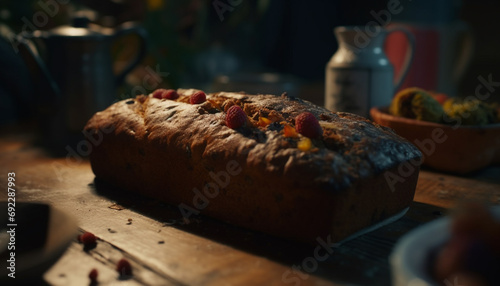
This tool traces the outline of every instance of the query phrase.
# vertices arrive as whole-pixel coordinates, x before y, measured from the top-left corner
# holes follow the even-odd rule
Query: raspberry
[[[295,119],[296,130],[301,134],[309,138],[316,138],[322,135],[323,131],[318,121],[315,116],[311,113],[307,112],[302,112],[304,113],[299,114]]]
[[[227,126],[233,129],[237,129],[245,124],[247,120],[247,116],[245,112],[238,106],[236,105],[232,105],[227,111],[226,118],[225,118]]]
[[[176,91],[177,90],[170,89],[169,90],[165,90],[161,95],[161,98],[164,99],[174,100],[180,97]]]
[[[163,92],[167,91],[164,89],[158,89],[154,91],[152,96],[155,98],[160,99],[162,99],[162,96]]]
[[[196,92],[190,96],[190,103],[193,104],[198,104],[202,103],[206,101],[206,95],[203,91],[200,91]]]
[[[86,246],[90,246],[96,244],[96,241],[97,239],[95,235],[89,232],[86,232],[84,233],[78,237],[78,240]]]
[[[116,269],[121,276],[128,276],[132,275],[132,269],[131,264],[125,259],[123,258],[118,261]]]
[[[97,281],[98,273],[97,269],[93,268],[88,275],[88,276],[91,281],[91,282],[95,284]]]
[[[174,100],[180,97],[176,91],[177,90],[169,89],[158,89],[154,91],[152,96],[155,98],[160,99],[167,99]]]

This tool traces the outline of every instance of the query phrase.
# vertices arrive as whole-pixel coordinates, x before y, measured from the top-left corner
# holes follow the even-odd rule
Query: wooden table
[[[32,135],[23,133],[11,133],[0,136],[0,185],[7,185],[7,172],[16,171],[17,200],[47,202],[71,214],[78,219],[81,232],[90,231],[100,238],[96,247],[86,252],[76,238],[62,257],[44,276],[40,283],[52,285],[89,285],[88,273],[93,267],[99,270],[99,280],[102,285],[273,285],[390,285],[390,271],[388,257],[398,238],[415,227],[446,214],[446,209],[453,206],[458,200],[478,199],[500,204],[500,167],[491,167],[466,178],[442,174],[426,170],[421,171],[415,199],[409,211],[402,219],[345,243],[333,251],[325,261],[315,264],[309,258],[313,256],[314,246],[300,244],[239,228],[202,216],[186,224],[176,209],[157,201],[136,195],[124,194],[95,182],[88,161],[77,162],[48,156],[42,149],[32,145]],[[132,263],[134,276],[130,279],[120,280],[114,266],[123,256]],[[6,200],[6,192],[1,191],[0,199]],[[304,264],[307,271],[296,271]]]

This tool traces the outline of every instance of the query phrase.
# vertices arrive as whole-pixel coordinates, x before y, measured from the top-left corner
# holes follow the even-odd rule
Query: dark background
[[[152,0],[147,1],[131,0],[79,0],[60,5],[58,13],[42,29],[50,29],[61,24],[69,24],[76,11],[94,10],[92,21],[104,26],[113,27],[127,21],[137,21],[148,30],[150,39],[148,55],[142,62],[142,67],[158,65],[169,74],[161,83],[161,87],[169,88],[188,87],[208,89],[218,74],[231,74],[273,72],[288,76],[287,80],[299,84],[300,96],[322,105],[325,64],[338,48],[332,28],[342,25],[364,25],[374,19],[370,12],[387,8],[387,1],[321,1],[277,0],[271,1],[243,0],[239,1],[217,0],[184,0],[180,1]],[[476,41],[473,59],[459,87],[462,96],[474,93],[478,76],[492,74],[493,80],[500,79],[500,40],[497,32],[500,28],[500,1],[488,0],[466,0],[419,1],[401,0],[405,15],[397,16],[417,19],[423,23],[434,24],[440,21],[460,19],[466,22],[472,27]],[[31,119],[36,115],[38,102],[43,101],[44,87],[35,79],[39,78],[25,55],[13,53],[6,35],[18,34],[23,28],[23,17],[30,19],[41,8],[37,1],[0,0],[0,31],[4,38],[0,43],[0,101],[0,124],[4,124]],[[116,43],[113,56],[117,61],[126,59],[135,53],[133,39],[124,39]],[[117,97],[132,96],[131,90],[144,75],[144,68],[138,67],[127,78],[126,84],[117,91]],[[215,6],[222,7],[220,3],[227,5],[236,4],[220,16]],[[420,5],[428,5],[428,11],[422,11]],[[498,100],[497,91],[490,100]],[[391,20],[399,21],[396,16]]]

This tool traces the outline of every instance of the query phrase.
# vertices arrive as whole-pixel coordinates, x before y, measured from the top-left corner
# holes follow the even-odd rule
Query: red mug
[[[457,96],[457,86],[465,71],[470,61],[473,52],[474,42],[471,30],[468,25],[460,21],[447,24],[435,25],[430,25],[403,23],[392,23],[388,27],[404,27],[414,35],[415,41],[414,60],[399,90],[410,87],[417,87],[442,93],[452,96]],[[404,34],[400,33],[393,33],[387,37],[384,48],[388,58],[393,65],[395,70],[395,74],[398,74],[403,65],[404,59],[409,45]]]

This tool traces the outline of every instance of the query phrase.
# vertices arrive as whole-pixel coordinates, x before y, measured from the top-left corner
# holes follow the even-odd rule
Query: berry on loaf
[[[152,94],[152,97],[159,99],[162,99],[162,94],[167,90],[163,89],[159,89],[155,90]]]
[[[312,138],[317,138],[321,136],[323,132],[323,131],[318,121],[312,113],[307,112],[303,112],[296,117],[295,122],[297,131],[301,134],[307,137]]]
[[[134,191],[167,202],[179,208],[179,214],[187,218],[195,213],[211,216],[236,225],[295,240],[314,242],[318,236],[338,241],[358,231],[399,213],[406,209],[412,201],[418,176],[418,165],[409,172],[405,165],[420,161],[421,154],[413,145],[390,130],[359,116],[347,113],[334,113],[303,100],[287,96],[261,95],[222,92],[209,94],[196,90],[177,90],[179,98],[172,100],[157,100],[154,93],[118,102],[93,116],[85,126],[86,135],[101,139],[90,154],[91,167],[96,177],[125,190]]]
[[[231,128],[235,129],[239,128],[245,124],[247,120],[247,116],[243,110],[237,105],[233,105],[227,110],[226,117],[226,125]]]
[[[200,91],[196,92],[190,96],[190,103],[193,104],[198,104],[202,103],[206,101],[206,95],[203,91]]]
[[[178,95],[176,90],[171,89],[165,90],[167,89],[157,89],[152,93],[152,97],[159,99],[165,99],[174,100],[180,97]]]
[[[178,98],[179,98],[179,96],[176,90],[170,89],[162,93],[162,99],[165,99],[174,100]]]

